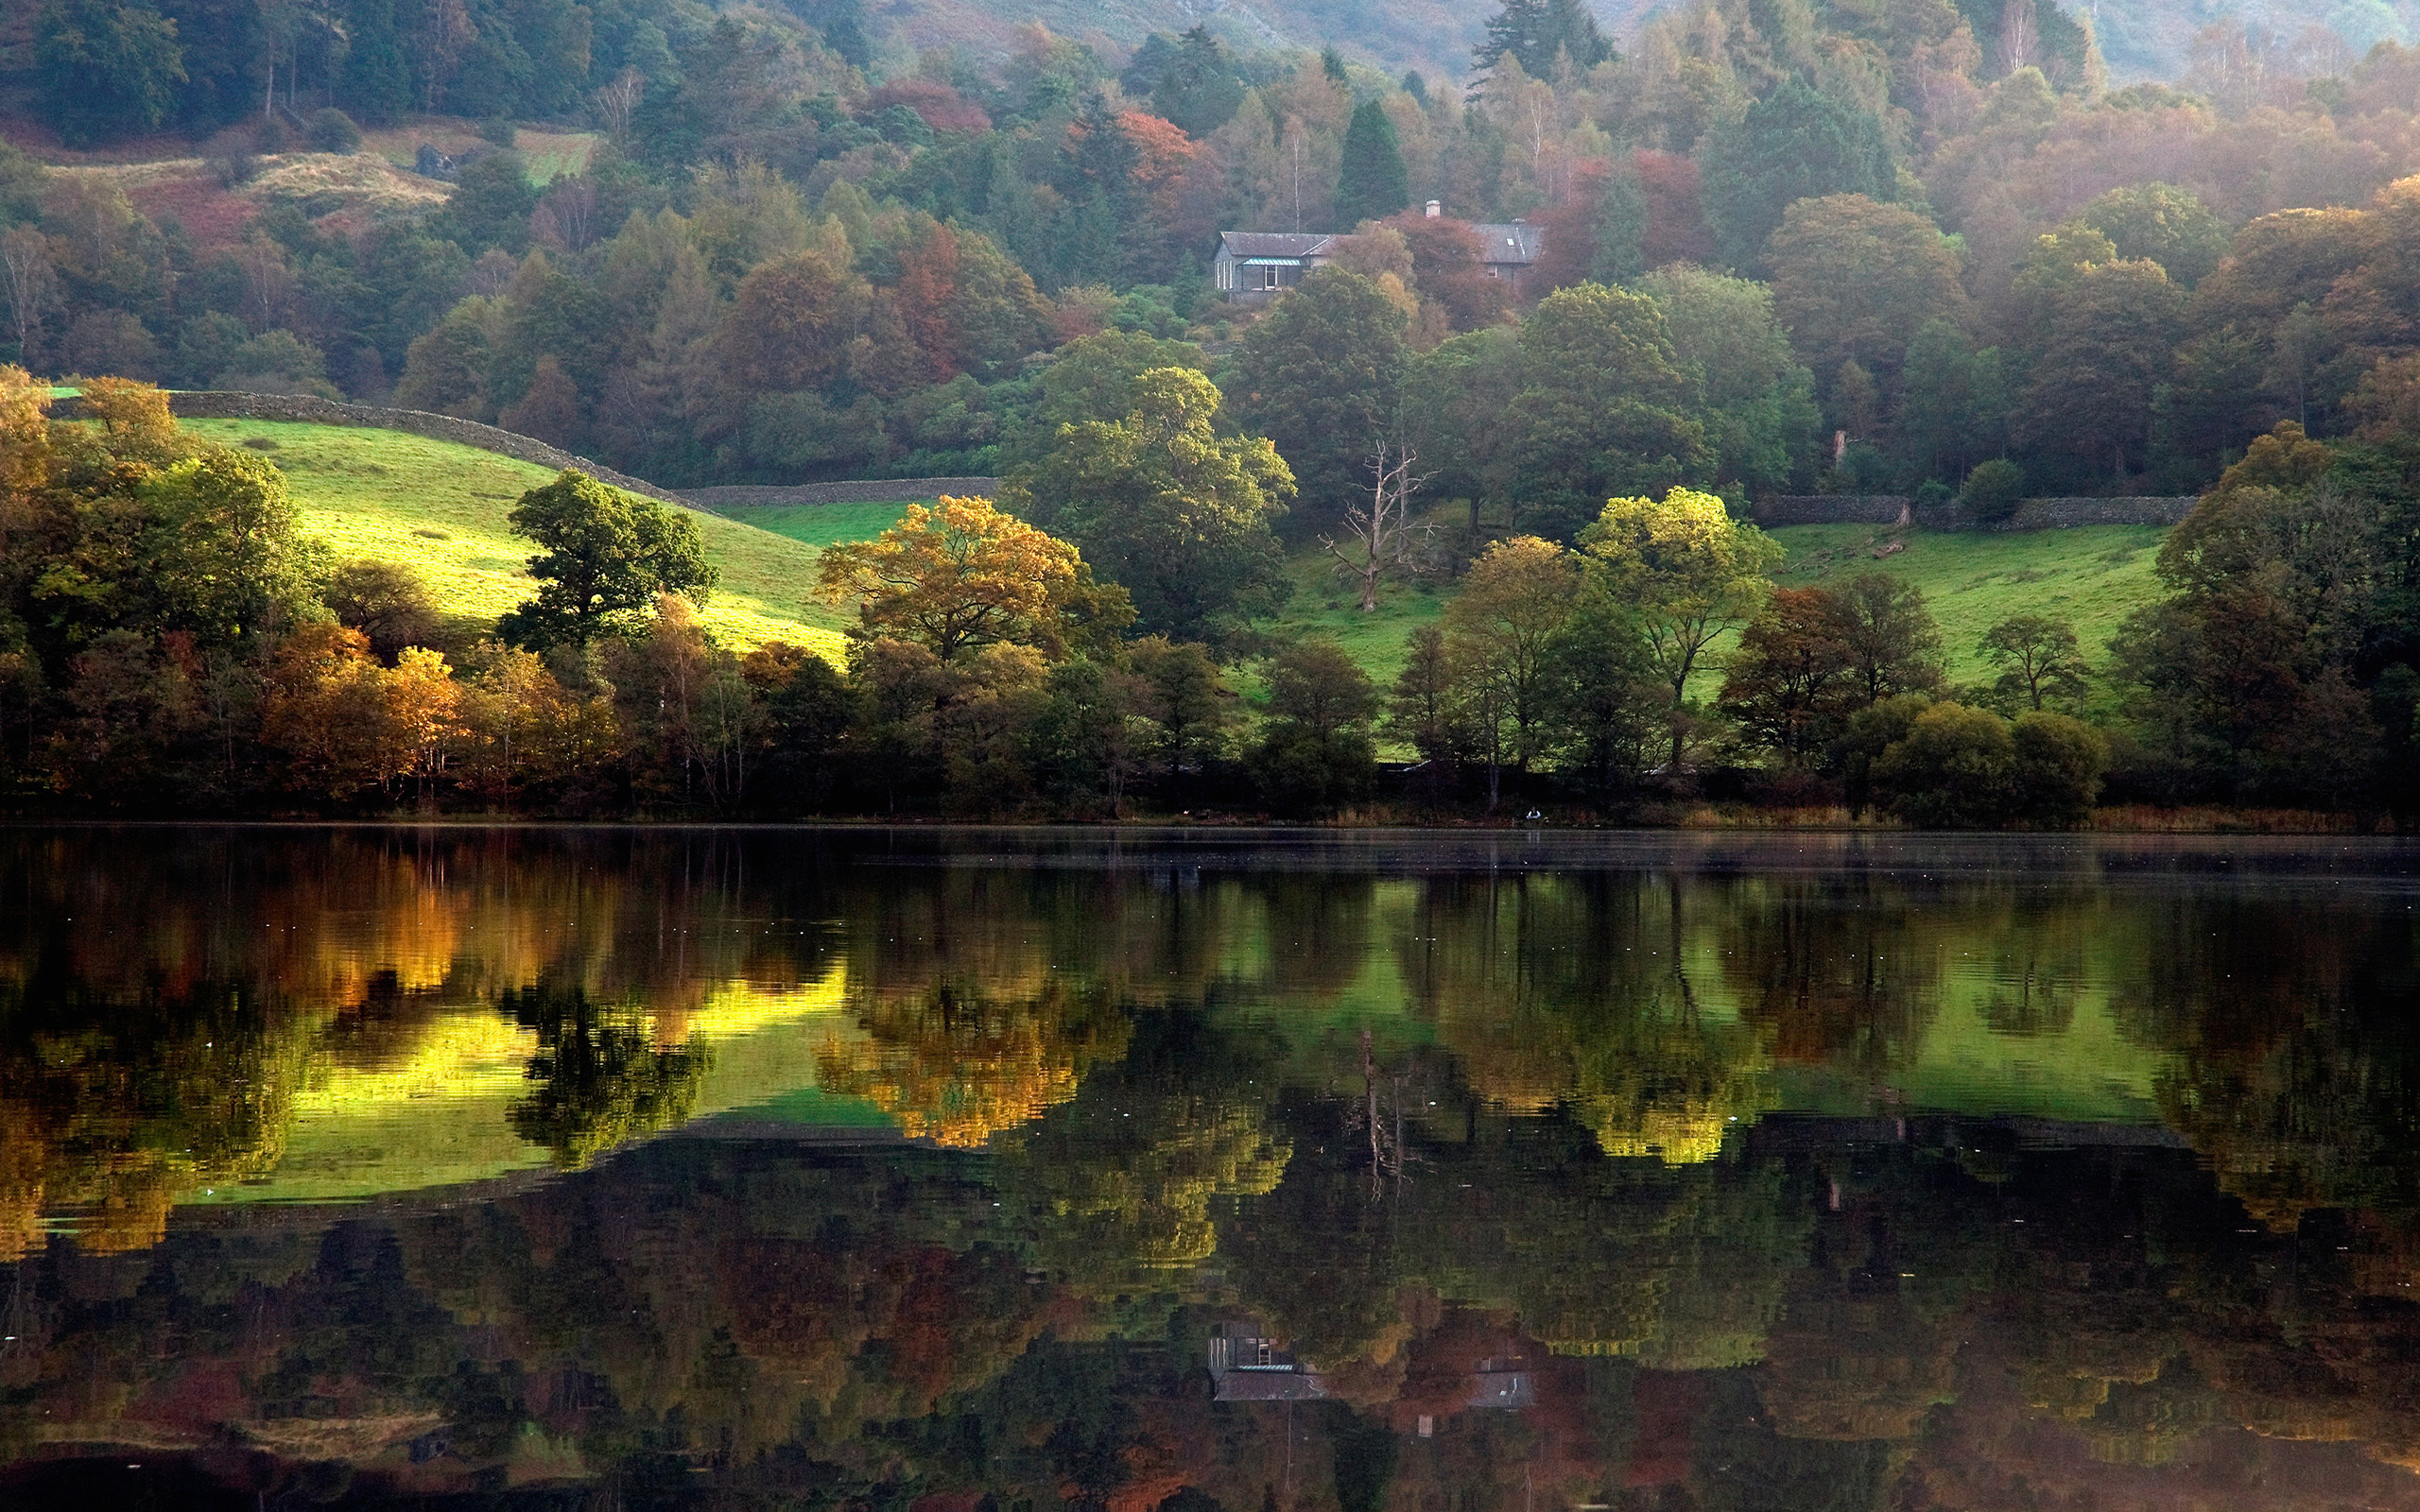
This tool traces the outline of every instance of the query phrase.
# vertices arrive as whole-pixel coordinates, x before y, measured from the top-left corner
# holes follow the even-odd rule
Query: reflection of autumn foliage
[[[725,1266],[733,1335],[745,1352],[799,1384],[828,1412],[856,1419],[918,1416],[994,1378],[1034,1339],[1049,1316],[1046,1293],[1026,1281],[1013,1255],[988,1247],[959,1254],[945,1248],[881,1244],[804,1244],[752,1236],[737,1246]]]
[[[219,984],[199,984],[185,996],[151,994],[133,1002],[103,1002],[39,979],[33,987],[0,989],[0,1263],[15,1260],[40,1246],[43,1212],[68,1213],[80,1246],[104,1254],[146,1249],[161,1241],[170,1209],[187,1192],[241,1181],[273,1167],[283,1151],[290,1107],[306,1075],[314,1024],[260,999]]]
[[[1769,1078],[1770,1064],[1754,1031],[1737,1022],[1711,1022],[1689,1010],[1667,1015],[1655,1002],[1629,1022],[1582,1041],[1574,1108],[1609,1156],[1624,1158],[1656,1157],[1674,1164],[1706,1161],[1720,1154],[1726,1136],[1778,1104],[1778,1092]]]
[[[1275,1189],[1292,1153],[1292,1141],[1270,1117],[1271,1068],[1213,1033],[1193,1014],[1170,1011],[1140,1015],[1124,1061],[1089,1078],[1077,1097],[997,1143],[1005,1194],[1014,1194],[1035,1225],[1037,1261],[1080,1285],[1111,1292],[1149,1281],[1137,1273],[1207,1261],[1219,1247],[1211,1211],[1214,1197],[1258,1196]]]
[[[907,1135],[959,1149],[982,1145],[996,1132],[1030,1122],[1046,1109],[1073,1098],[1090,1067],[1122,1054],[1131,1027],[1123,1015],[1090,993],[1053,981],[1035,997],[995,998],[956,983],[944,983],[919,997],[880,999],[860,1009],[856,1021],[864,1040],[830,1042],[819,1057],[819,1081],[826,1091],[866,1098],[895,1118]]]

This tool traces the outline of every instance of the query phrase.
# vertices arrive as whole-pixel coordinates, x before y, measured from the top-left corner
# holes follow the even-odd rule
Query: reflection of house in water
[[[1257,1322],[1235,1321],[1214,1326],[1208,1342],[1207,1366],[1215,1383],[1217,1401],[1282,1401],[1322,1400],[1330,1396],[1328,1385],[1316,1367],[1291,1354]],[[1518,1354],[1496,1353],[1471,1363],[1443,1407],[1447,1415],[1469,1409],[1521,1410],[1535,1404],[1535,1390],[1530,1373]],[[1431,1435],[1437,1412],[1417,1414],[1417,1432],[1424,1437]]]
[[[1521,1409],[1534,1404],[1534,1392],[1530,1376],[1518,1357],[1483,1359],[1475,1366],[1472,1373],[1473,1390],[1464,1405],[1473,1408]]]
[[[1325,1383],[1312,1368],[1285,1349],[1256,1323],[1239,1321],[1214,1325],[1208,1346],[1207,1365],[1216,1385],[1215,1401],[1284,1401],[1324,1399],[1328,1394]]]

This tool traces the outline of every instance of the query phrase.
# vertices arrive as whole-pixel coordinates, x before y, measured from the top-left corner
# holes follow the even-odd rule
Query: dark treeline
[[[1497,16],[1468,92],[1325,57],[1240,49],[1210,29],[1153,38],[1122,62],[1033,26],[1004,60],[897,49],[854,0],[716,10],[683,0],[261,3],[257,0],[48,0],[33,18],[22,85],[67,138],[182,129],[231,186],[283,149],[351,146],[355,128],[433,110],[492,123],[443,205],[346,206],[308,184],[146,215],[109,174],[53,172],[0,153],[0,225],[9,229],[0,350],[33,370],[381,397],[507,424],[669,485],[840,475],[1000,473],[1051,433],[1048,354],[1099,329],[1225,341],[1252,328],[1252,311],[1213,302],[1205,275],[1220,228],[1361,232],[1339,257],[1383,292],[1346,364],[1232,366],[1238,423],[1275,438],[1323,516],[1377,439],[1413,440],[1447,490],[1543,534],[1568,536],[1607,494],[1675,481],[1739,496],[1777,489],[1959,493],[1982,464],[2002,463],[1969,498],[1987,514],[2019,492],[2196,490],[2281,419],[2320,436],[2407,427],[2415,386],[2411,154],[2420,57],[2388,43],[2365,58],[2215,26],[2176,85],[2107,90],[2086,28],[2051,1],[1875,6],[1706,0],[1653,21],[1617,56],[1579,7],[1522,3]],[[1544,259],[1515,286],[1483,276],[1467,223],[1517,217],[1544,229]],[[511,146],[514,119],[597,133],[584,168],[538,184]],[[1588,331],[1514,329],[1528,303],[1593,282],[1647,297],[1598,309]]]

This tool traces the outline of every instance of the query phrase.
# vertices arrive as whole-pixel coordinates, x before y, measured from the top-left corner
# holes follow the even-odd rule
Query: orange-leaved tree
[[[922,644],[945,663],[984,645],[1014,643],[1055,653],[1089,622],[1115,629],[1132,619],[1122,590],[1094,585],[1076,547],[997,509],[986,499],[943,496],[933,506],[911,505],[897,524],[873,541],[826,548],[821,561],[818,595],[834,604],[858,599],[859,627],[852,633],[859,639],[894,638]]]

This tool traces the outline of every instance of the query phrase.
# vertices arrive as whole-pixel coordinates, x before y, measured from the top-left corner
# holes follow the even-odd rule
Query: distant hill
[[[1204,23],[1239,43],[1315,48],[1332,43],[1351,56],[1397,73],[1414,67],[1435,77],[1463,76],[1495,5],[1446,0],[895,0],[881,11],[902,37],[918,48],[959,43],[987,54],[1006,51],[1016,26],[1036,19],[1063,36],[1096,35],[1123,49],[1154,31],[1178,31]],[[2061,0],[2065,9],[2091,19],[2115,82],[2178,78],[2186,72],[2194,38],[2203,28],[2232,17],[2290,45],[2314,25],[2331,30],[2356,56],[2383,39],[2420,43],[2420,0]],[[1588,0],[1608,33],[1626,41],[1657,11],[1680,9],[1672,0]]]

